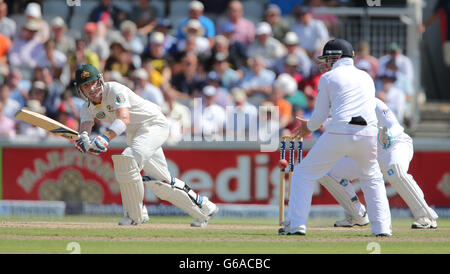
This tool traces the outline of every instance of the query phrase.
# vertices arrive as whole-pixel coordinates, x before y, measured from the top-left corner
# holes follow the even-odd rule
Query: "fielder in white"
[[[314,183],[321,178],[340,160],[346,156],[354,160],[357,164],[361,171],[360,182],[367,204],[367,210],[372,230],[372,234],[376,236],[390,236],[392,232],[389,206],[383,179],[376,157],[377,141],[377,120],[375,110],[375,89],[373,81],[369,74],[356,68],[353,61],[354,52],[350,43],[341,39],[335,39],[327,42],[319,59],[325,68],[320,70],[327,71],[321,77],[319,84],[319,92],[312,115],[310,120],[299,119],[303,123],[296,131],[296,137],[303,137],[318,129],[326,120],[330,113],[332,118],[324,133],[320,137],[301,163],[295,166],[291,185],[287,219],[283,227],[279,231],[279,235],[305,235],[307,222],[311,206]]]
[[[96,155],[107,151],[109,141],[125,132],[128,147],[119,155],[112,155],[116,179],[120,186],[124,216],[118,225],[136,225],[150,220],[144,202],[144,184],[143,179],[156,196],[163,200],[166,200],[183,210],[196,219],[191,225],[201,227],[206,226],[209,219],[218,212],[218,207],[207,198],[196,193],[184,182],[170,175],[165,157],[161,147],[168,137],[169,130],[167,120],[159,106],[142,98],[125,86],[116,82],[104,82],[102,75],[94,66],[87,64],[79,67],[76,72],[76,86],[81,95],[87,99],[80,113],[80,126],[81,138],[74,144],[81,153],[91,153]],[[89,138],[94,122],[94,117],[110,124],[109,129],[101,136]],[[146,176],[141,177],[140,171],[143,170]]]
[[[437,224],[436,220],[438,216],[434,210],[430,208],[424,198],[424,194],[412,176],[408,173],[409,165],[414,153],[412,139],[406,134],[393,113],[381,100],[376,99],[377,103],[376,110],[378,121],[379,133],[377,155],[379,165],[386,179],[394,188],[406,203],[410,209],[415,220],[412,224],[412,229],[432,229],[437,228]],[[356,225],[360,226],[367,225],[369,221],[366,214],[366,210],[359,200],[356,194],[353,185],[349,182],[356,182],[360,177],[360,171],[356,163],[351,159],[346,157],[341,160],[331,169],[329,173],[320,179],[319,181],[334,197],[345,210],[347,216],[344,220],[338,221],[333,225],[337,227],[352,227]]]

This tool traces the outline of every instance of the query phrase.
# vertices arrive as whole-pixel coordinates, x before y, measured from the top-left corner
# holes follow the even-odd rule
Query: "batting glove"
[[[80,138],[76,141],[75,146],[81,153],[85,153],[89,150],[90,146],[90,140],[87,132],[85,131],[83,131],[80,136]]]
[[[384,127],[380,129],[378,135],[378,140],[384,149],[388,149],[391,145],[392,136],[389,130],[385,127]]]
[[[88,151],[90,153],[96,155],[98,155],[102,153],[107,151],[109,143],[109,138],[105,137],[107,136],[101,135],[103,136],[98,136],[94,138],[91,139],[90,147]]]

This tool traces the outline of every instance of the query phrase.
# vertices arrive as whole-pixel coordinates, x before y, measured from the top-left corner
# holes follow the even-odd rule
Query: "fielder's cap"
[[[247,96],[244,90],[236,87],[237,88],[233,88],[231,91],[232,98],[234,101],[239,103],[245,101],[247,97]]]
[[[163,44],[165,37],[164,39],[164,34],[160,32],[153,32],[151,36],[150,37],[150,44],[159,44],[157,45]]]
[[[37,18],[41,19],[42,17],[41,8],[39,4],[34,2],[30,2],[26,7],[25,12],[24,12],[26,16],[31,16],[29,17]]]
[[[78,67],[76,71],[75,77],[76,85],[79,86],[99,79],[100,74],[97,68],[94,66],[90,64],[83,64]]]
[[[270,24],[266,22],[259,22],[256,28],[256,35],[262,35],[266,34],[271,35],[272,31]]]
[[[295,32],[289,31],[291,32],[287,32],[284,38],[284,43],[287,45],[297,45],[299,44],[299,40],[298,36]]]
[[[94,22],[88,22],[84,25],[84,29],[86,33],[96,33],[97,31],[97,24]]]
[[[189,5],[189,9],[199,10],[203,11],[204,9],[204,4],[203,6],[202,2],[198,1],[191,1]]]
[[[67,27],[63,18],[59,16],[56,17],[52,20],[51,25],[53,27],[65,28]]]
[[[354,51],[352,45],[347,41],[346,40],[337,38],[329,41],[324,45],[322,56],[319,56],[318,59],[323,59],[329,56],[337,55],[341,55],[341,57],[348,57],[353,58],[354,56]]]
[[[203,94],[206,96],[210,97],[215,95],[216,93],[216,88],[214,86],[208,85],[203,88]]]

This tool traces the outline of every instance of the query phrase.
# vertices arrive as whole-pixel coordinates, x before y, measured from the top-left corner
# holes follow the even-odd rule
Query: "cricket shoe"
[[[118,224],[122,226],[139,225],[135,221],[128,217],[124,217]],[[143,206],[143,213],[142,220],[141,224],[146,222],[149,221],[148,211],[147,210],[144,204]]]
[[[201,212],[205,214],[208,218],[205,220],[201,220],[197,219],[191,223],[191,227],[205,227],[208,225],[208,221],[218,213],[219,209],[215,204],[210,201],[207,197],[203,196],[203,200],[200,208]]]
[[[279,229],[278,232],[279,235],[302,235],[300,236],[306,235],[306,226],[302,225],[294,228],[290,228],[290,226],[285,226]]]
[[[369,224],[369,220],[367,214],[367,212],[365,212],[363,216],[358,218],[353,218],[352,216],[348,215],[347,216],[345,219],[338,221],[335,222],[334,227],[352,227],[356,225],[359,226],[365,226]]]
[[[437,228],[437,224],[436,220],[431,219],[427,217],[420,217],[422,218],[418,218],[414,223],[413,221],[411,228],[414,229],[435,229]]]
[[[377,237],[390,237],[393,235],[389,233],[380,233],[375,235]]]

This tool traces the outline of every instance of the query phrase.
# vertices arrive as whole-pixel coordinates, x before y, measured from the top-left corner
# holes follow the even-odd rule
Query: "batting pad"
[[[113,155],[112,157],[116,179],[120,186],[123,208],[125,217],[128,217],[138,224],[142,223],[143,215],[143,209],[144,187],[140,173],[140,170],[136,162],[133,157],[124,155]]]
[[[208,215],[202,212],[201,208],[202,202],[202,197],[189,188],[184,182],[176,178],[172,178],[172,182],[168,183],[164,181],[146,181],[146,185],[151,189],[158,198],[168,201],[179,208],[188,213],[192,217],[201,221],[205,221],[208,220]]]
[[[406,173],[399,165],[395,164],[388,167],[387,171],[383,171],[386,178],[409,207],[415,219],[423,217],[427,217],[434,220],[438,218],[438,216],[435,211],[428,206],[424,198],[424,194],[411,175]]]
[[[357,206],[353,203],[360,202],[356,195],[352,197],[349,193],[346,192],[344,186],[340,185],[337,181],[328,175],[326,175],[317,181],[321,184],[321,185],[325,187],[336,200],[344,209],[346,213],[354,218],[360,218],[359,210],[357,208],[361,208],[361,205]]]

